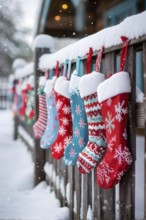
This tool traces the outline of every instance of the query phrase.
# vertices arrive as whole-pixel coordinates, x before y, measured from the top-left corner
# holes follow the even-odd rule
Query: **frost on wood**
[[[44,166],[44,171],[49,178],[53,177],[52,176],[52,171],[53,167],[52,164],[51,164],[48,162],[46,162]]]
[[[93,215],[92,210],[90,204],[88,207],[87,216],[87,220],[93,220]]]
[[[77,213],[77,195],[75,190],[74,193],[74,212]]]
[[[41,34],[37,36],[36,37],[33,44],[33,49],[36,48],[49,48],[50,50],[50,52],[54,52],[55,49],[54,38],[48,35],[42,34]]]
[[[67,183],[66,188],[66,198],[69,205],[70,203],[70,183]]]
[[[82,57],[86,55],[89,49],[89,47],[93,47],[93,51],[100,50],[103,45],[106,49],[107,48],[121,44],[121,40],[120,38],[122,35],[127,37],[131,40],[133,39],[137,39],[142,36],[146,34],[146,28],[144,20],[146,20],[146,11],[142,12],[142,13],[128,17],[122,22],[118,25],[112,27],[106,28],[94,34],[80,40],[62,49],[57,52],[50,55],[43,55],[40,60],[39,67],[43,70],[49,68],[54,68],[56,65],[56,61],[58,60],[60,64],[63,64],[66,59],[72,59],[70,60],[76,59],[77,55]]]
[[[18,133],[25,139],[23,140],[27,140],[27,142],[33,150],[34,146],[34,142],[33,138],[29,135],[23,127],[19,125],[18,129]]]
[[[65,179],[61,178],[60,185],[60,190],[63,197],[65,197],[65,191],[64,180]]]

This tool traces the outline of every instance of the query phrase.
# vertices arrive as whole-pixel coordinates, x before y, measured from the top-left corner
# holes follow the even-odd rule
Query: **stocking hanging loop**
[[[63,72],[63,76],[67,77],[67,66],[68,60],[66,59],[64,63]]]
[[[68,60],[68,66],[67,75],[67,79],[70,79],[71,71],[71,60]]]
[[[47,69],[46,68],[45,75],[46,81],[49,77],[49,70]]]
[[[124,70],[125,62],[127,55],[127,51],[129,43],[129,39],[127,37],[123,36],[121,36],[121,39],[124,44],[124,45],[121,52],[120,63],[120,71],[123,71]]]
[[[76,72],[78,76],[82,76],[83,74],[83,68],[82,61],[80,56],[78,56],[76,60]]]
[[[97,56],[96,63],[96,72],[100,72],[101,62],[104,50],[104,47],[102,47],[102,49],[100,51]]]
[[[59,61],[56,61],[55,76],[58,78],[59,72]]]
[[[86,67],[86,73],[90,73],[91,59],[93,54],[93,50],[90,46],[89,51],[87,54]]]

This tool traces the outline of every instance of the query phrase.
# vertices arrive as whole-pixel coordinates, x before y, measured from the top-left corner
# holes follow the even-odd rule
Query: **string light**
[[[57,15],[56,14],[55,19],[56,21],[60,21],[61,20],[61,16]]]
[[[68,5],[66,4],[62,4],[62,9],[66,10],[68,7]]]

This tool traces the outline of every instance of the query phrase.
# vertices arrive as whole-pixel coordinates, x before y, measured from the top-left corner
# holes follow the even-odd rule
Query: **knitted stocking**
[[[31,89],[28,93],[28,98],[25,114],[25,122],[28,124],[33,124],[35,120],[34,104],[34,89]]]
[[[98,72],[93,72],[90,74],[86,75],[81,78],[79,86],[80,94],[84,101],[85,109],[87,116],[88,124],[89,136],[89,140],[85,148],[79,155],[77,163],[80,172],[85,174],[90,172],[92,168],[94,168],[99,162],[102,158],[106,149],[106,148],[105,127],[103,121],[101,113],[101,107],[99,103],[98,102],[96,90],[98,86],[104,79],[105,75]]]
[[[97,168],[97,181],[99,185],[103,188],[110,188],[114,186],[120,181],[122,177],[128,169],[132,162],[132,157],[130,152],[127,146],[127,130],[128,108],[128,97],[131,90],[130,80],[128,72],[120,72],[113,75],[108,79],[99,85],[97,92],[98,93],[99,101],[102,106],[102,113],[106,128],[106,132],[107,142],[108,145],[106,154],[102,161]]]
[[[40,146],[41,144],[41,148],[45,149],[50,147],[53,144],[57,137],[59,128],[58,114],[57,113],[56,105],[54,93],[54,86],[56,81],[56,77],[52,77],[54,78],[51,80],[47,80],[47,82],[44,90],[46,94],[46,101],[47,105],[48,117],[46,129],[41,139]]]
[[[71,111],[70,107],[69,90],[69,81],[67,81],[65,77],[62,76],[57,79],[55,86],[55,96],[57,107],[58,114],[60,127],[59,130],[59,132],[57,138],[55,142],[52,146],[51,148],[52,152],[52,157],[55,159],[60,159],[64,154],[64,150],[67,145],[68,145],[70,140],[72,136],[72,128]]]
[[[79,87],[79,82],[81,78],[79,76],[72,74],[69,91],[70,92],[71,106],[72,113],[73,129],[73,137],[71,140],[70,144],[66,147],[64,155],[65,164],[68,165],[73,165],[76,163],[78,155],[84,148],[86,146],[88,139],[88,133],[87,120],[85,111],[84,107],[84,103],[81,97],[80,98]]]
[[[44,88],[46,81],[45,82],[45,77],[40,77],[39,87],[40,86],[38,89],[39,101],[39,115],[38,119],[34,125],[33,126],[34,134],[36,138],[40,139],[42,136],[46,128],[47,122],[47,113],[46,98],[46,94],[44,92]]]

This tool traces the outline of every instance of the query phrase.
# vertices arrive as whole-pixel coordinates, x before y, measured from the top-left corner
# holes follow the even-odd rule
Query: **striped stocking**
[[[42,136],[46,128],[47,122],[47,113],[46,98],[46,94],[44,93],[40,95],[39,96],[39,115],[38,119],[34,125],[33,127],[35,138],[36,138],[40,139]]]
[[[80,172],[85,174],[90,172],[92,168],[93,168],[99,163],[103,156],[105,152],[106,148],[105,127],[103,121],[101,113],[101,106],[98,102],[97,93],[95,92],[98,86],[104,79],[104,74],[99,73],[95,72],[92,72],[91,74],[83,76],[80,81],[79,88],[82,99],[83,97],[85,109],[87,116],[89,135],[89,140],[86,146],[82,152],[79,155],[77,164]]]

